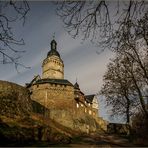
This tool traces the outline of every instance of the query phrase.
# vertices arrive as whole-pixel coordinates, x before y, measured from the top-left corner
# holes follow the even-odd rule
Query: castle
[[[39,103],[44,106],[50,110],[49,116],[53,119],[62,124],[70,127],[71,128],[76,128],[74,127],[73,126],[73,121],[69,119],[73,118],[78,119],[82,117],[87,115],[90,116],[98,121],[101,127],[101,128],[106,129],[106,123],[103,119],[98,117],[98,104],[97,97],[94,95],[89,95],[85,96],[83,92],[81,90],[78,83],[77,82],[73,85],[72,83],[65,79],[64,78],[64,63],[58,51],[57,50],[57,44],[55,40],[53,39],[50,44],[51,48],[49,52],[47,53],[47,57],[43,60],[42,67],[42,77],[38,76],[40,75],[35,76],[33,80],[28,84],[27,83],[27,87],[30,91],[32,101],[33,100]],[[87,123],[82,129],[82,130],[87,131],[84,129],[89,127]]]

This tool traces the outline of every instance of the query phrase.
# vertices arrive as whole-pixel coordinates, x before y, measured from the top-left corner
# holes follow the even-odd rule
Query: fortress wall
[[[47,83],[49,84],[36,84],[31,87],[32,94],[31,95],[31,99],[36,101],[42,104],[43,105],[48,105],[48,101],[51,100],[62,99],[60,100],[67,99],[73,99],[74,97],[74,93],[73,86],[64,85],[58,84],[51,84]]]
[[[54,84],[47,83],[45,84],[36,84],[31,87],[32,94],[31,96],[32,100],[33,100],[39,103],[49,109],[50,111],[49,117],[59,123],[63,125],[72,129],[77,130],[83,132],[89,133],[90,132],[94,132],[100,129],[106,130],[106,125],[102,120],[97,118],[97,114],[95,109],[92,109],[92,106],[88,106],[87,104],[80,102],[79,103],[79,107],[77,107],[77,103],[74,98],[74,88],[71,86],[66,85]]]

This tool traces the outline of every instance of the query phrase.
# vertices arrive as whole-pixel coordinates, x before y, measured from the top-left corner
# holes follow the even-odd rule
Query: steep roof
[[[66,85],[73,86],[72,83],[71,84],[68,80],[64,79],[39,79],[41,80],[37,80],[36,83],[33,84],[42,84],[47,83],[58,84],[62,84]]]
[[[93,93],[92,95],[88,95],[84,96],[86,101],[86,102],[91,103],[92,103],[93,100],[95,95]]]
[[[60,55],[58,51],[56,50],[50,50],[47,55],[48,56],[56,55],[57,56],[60,58]]]
[[[76,82],[74,85],[75,90],[76,89],[79,89],[80,91],[79,84]]]

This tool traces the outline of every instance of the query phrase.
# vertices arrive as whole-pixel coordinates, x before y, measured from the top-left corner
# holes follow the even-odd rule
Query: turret
[[[47,78],[52,79],[64,79],[64,64],[62,60],[58,51],[57,50],[57,42],[53,39],[50,44],[51,45],[51,49],[50,50],[47,54],[47,58],[45,59],[44,60],[42,66],[43,73],[42,76],[43,79]]]

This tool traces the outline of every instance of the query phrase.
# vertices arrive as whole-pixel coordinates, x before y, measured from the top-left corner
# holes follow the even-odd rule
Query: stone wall
[[[31,99],[38,102],[39,103],[45,106],[49,106],[48,105],[49,100],[55,100],[62,99],[60,100],[67,99],[73,99],[74,97],[74,93],[73,86],[58,84],[53,84],[48,83],[44,84],[36,84],[32,86],[30,90],[31,90],[32,94],[31,95]]]
[[[95,117],[97,124],[98,122],[99,128],[100,129],[104,131],[107,132],[108,121],[105,120],[101,117]]]
[[[30,96],[29,95],[29,91],[25,88],[21,86],[14,83],[9,82],[5,81],[0,81],[0,114],[3,115],[11,116],[20,115],[22,116],[27,115],[31,112],[32,109]]]
[[[47,104],[45,106],[47,107],[45,108],[49,109],[48,113],[44,112],[45,115],[48,115],[48,119],[49,118],[64,126],[65,126],[73,130],[80,132],[90,133],[91,132],[95,132],[99,130],[104,128],[104,124],[103,126],[102,123],[99,119],[100,123],[96,118],[96,115],[90,114],[89,114],[89,110],[91,110],[91,107],[88,107],[87,110],[88,110],[86,113],[85,110],[85,106],[81,106],[80,104],[79,108],[77,108],[76,101],[73,99],[59,98],[61,99],[56,98],[58,99],[49,99]],[[44,104],[42,104],[43,105],[44,107]]]
[[[106,131],[107,127],[106,123],[102,118],[98,118],[97,110],[92,108],[92,105],[89,105],[83,101],[82,100],[78,103],[74,98],[74,89],[72,86],[66,85],[67,86],[56,84],[58,85],[52,84],[47,83],[45,84],[34,84],[31,88],[31,92],[32,92],[31,96],[32,100],[33,100],[44,106],[49,110],[48,114],[49,118],[71,129],[87,133],[91,132],[95,132],[100,129]]]
[[[71,113],[71,109],[67,110],[63,109],[50,109],[50,118],[63,125],[74,130],[79,132],[83,132],[88,133],[95,132],[97,131],[99,127],[95,119],[91,116],[87,114],[82,113],[82,112],[78,114],[79,113],[75,112]]]
[[[77,120],[81,120],[81,119],[85,121],[86,121],[83,126],[85,128],[91,132],[98,131],[107,131],[107,125],[108,123],[100,117],[98,117],[98,110],[92,108],[92,106],[88,106],[86,105],[87,103],[82,105],[82,102],[77,109],[77,107],[75,103],[75,108],[73,112],[75,115],[77,119]],[[89,119],[90,121],[90,122],[88,121]],[[92,122],[94,123],[91,123]]]
[[[129,133],[129,125],[125,124],[113,123],[109,123],[107,127],[107,132],[110,133],[114,134],[112,133],[117,134],[123,134],[128,135]]]

